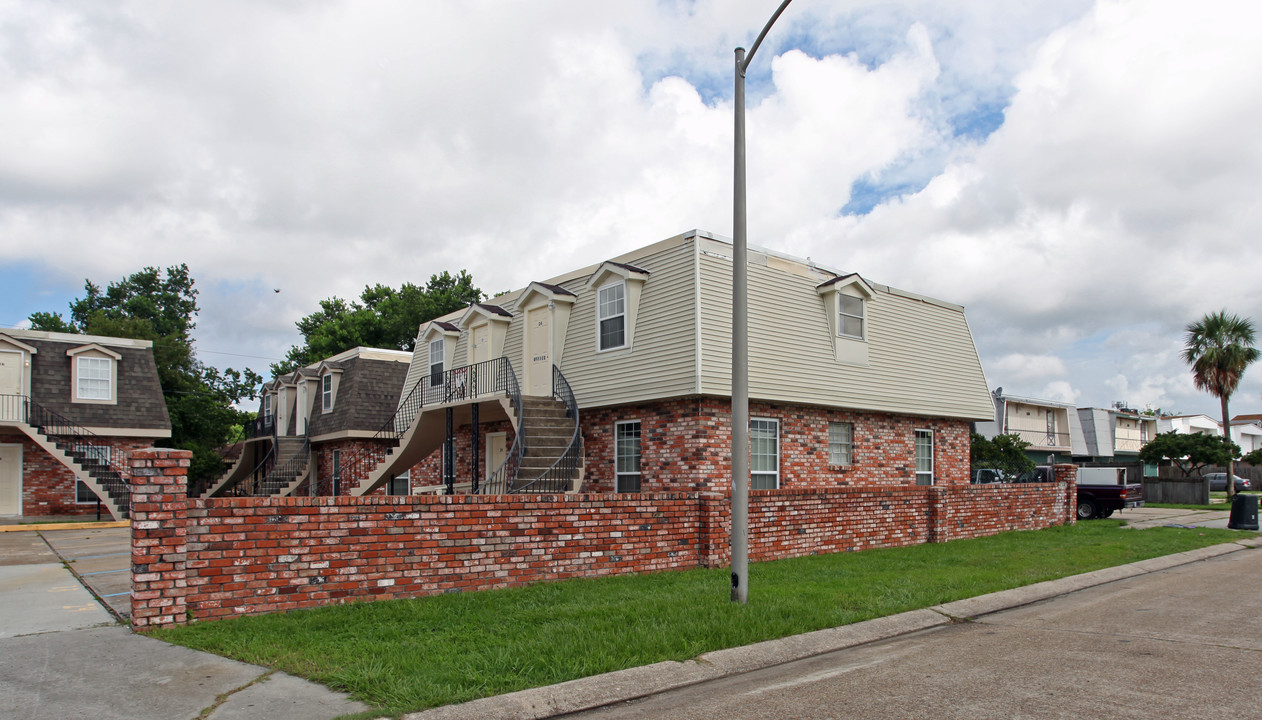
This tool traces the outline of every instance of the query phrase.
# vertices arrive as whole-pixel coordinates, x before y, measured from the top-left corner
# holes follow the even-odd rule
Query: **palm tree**
[[[1254,345],[1255,332],[1252,321],[1224,311],[1211,313],[1187,326],[1182,358],[1191,366],[1196,389],[1207,391],[1220,399],[1221,404],[1224,441],[1230,445],[1230,417],[1228,411],[1228,399],[1237,388],[1247,366],[1258,360],[1261,353]],[[1227,491],[1229,500],[1234,493],[1234,459],[1229,459],[1227,466]]]

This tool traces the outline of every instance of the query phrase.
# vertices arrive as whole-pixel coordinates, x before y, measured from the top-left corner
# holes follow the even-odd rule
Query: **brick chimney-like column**
[[[131,626],[138,630],[166,627],[187,623],[185,597],[186,591],[187,478],[192,452],[185,450],[153,448],[134,451],[131,455],[131,601]]]

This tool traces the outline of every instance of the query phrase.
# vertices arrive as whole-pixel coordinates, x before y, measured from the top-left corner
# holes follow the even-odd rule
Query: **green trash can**
[[[1259,530],[1258,511],[1258,495],[1236,494],[1233,498],[1228,528],[1242,530]]]

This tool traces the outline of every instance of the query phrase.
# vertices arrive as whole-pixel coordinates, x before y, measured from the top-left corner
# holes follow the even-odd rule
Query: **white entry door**
[[[0,351],[0,420],[22,420],[23,393],[22,382],[23,371],[22,364],[23,354],[19,352],[7,351]]]
[[[489,433],[486,437],[486,465],[483,480],[490,480],[492,475],[503,463],[507,455],[506,433]]]
[[[551,383],[551,354],[552,334],[550,322],[551,316],[548,308],[542,307],[528,311],[527,317],[528,336],[527,381],[526,394],[536,396],[550,396],[552,392]]]
[[[21,515],[22,444],[0,444],[0,515]]]
[[[476,364],[491,360],[490,323],[484,323],[482,324],[473,326],[471,330],[472,352],[471,363]]]

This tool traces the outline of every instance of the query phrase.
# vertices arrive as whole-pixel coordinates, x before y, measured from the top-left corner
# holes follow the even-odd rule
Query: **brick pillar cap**
[[[189,450],[166,448],[144,448],[132,451],[128,454],[134,459],[174,458],[189,459],[193,458],[193,452]]]

